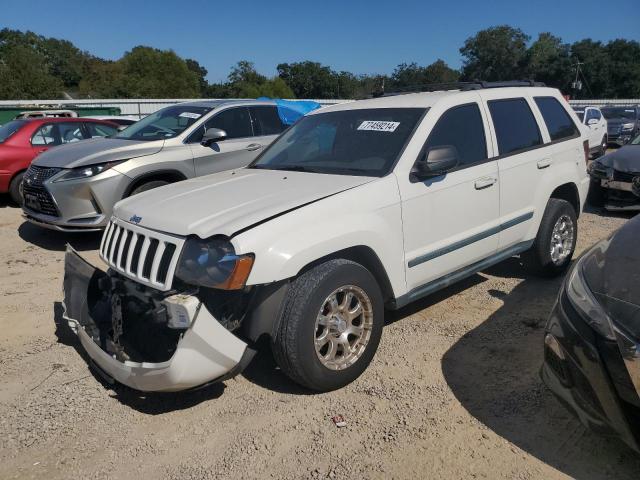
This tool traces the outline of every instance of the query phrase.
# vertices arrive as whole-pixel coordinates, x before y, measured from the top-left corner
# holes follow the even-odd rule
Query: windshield
[[[619,118],[631,120],[636,120],[636,110],[632,108],[626,108],[620,107],[618,108],[605,108],[601,109],[603,114],[606,119]]]
[[[584,122],[584,110],[580,111],[579,110],[575,110],[575,114],[577,115],[580,120],[580,122]]]
[[[398,156],[425,110],[421,108],[381,108],[377,109],[357,109],[317,114],[304,117],[296,124],[288,130],[249,167],[267,169],[304,171],[318,173],[370,176],[383,176],[392,168]]]
[[[14,120],[0,126],[0,143],[2,143],[21,128],[26,122],[23,120]]]
[[[162,109],[140,120],[117,134],[115,138],[146,141],[167,139],[175,137],[179,135],[192,125],[201,117],[212,110],[208,107],[181,105],[177,105]]]

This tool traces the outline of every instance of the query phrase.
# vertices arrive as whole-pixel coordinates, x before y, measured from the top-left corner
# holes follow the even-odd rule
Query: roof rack
[[[396,90],[389,92],[380,92],[373,95],[374,98],[424,92],[444,91],[453,90],[459,90],[464,91],[485,89],[511,87],[546,87],[545,83],[532,80],[520,80],[492,82],[482,81],[465,82],[435,83],[402,87]]]

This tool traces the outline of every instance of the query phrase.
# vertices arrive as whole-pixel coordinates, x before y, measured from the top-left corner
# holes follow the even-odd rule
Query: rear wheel
[[[380,341],[384,320],[384,309],[381,291],[373,275],[362,266],[349,260],[339,259],[326,262],[302,274],[292,282],[284,304],[283,312],[272,347],[276,361],[284,372],[294,381],[307,388],[319,391],[328,391],[340,388],[355,380],[371,362]]]
[[[533,247],[523,255],[524,264],[534,273],[545,276],[555,276],[564,272],[570,263],[576,246],[578,226],[576,212],[570,203],[561,199],[551,198],[547,204]]]
[[[607,136],[605,135],[602,140],[601,143],[600,147],[599,156],[604,156],[606,153],[607,148],[608,144]]]
[[[24,174],[24,172],[20,172],[12,179],[9,188],[9,193],[12,200],[15,203],[19,206],[22,206],[23,202],[23,196],[22,185]]]
[[[131,191],[130,196],[136,195],[143,192],[169,184],[170,182],[162,180],[154,180],[141,184]]]

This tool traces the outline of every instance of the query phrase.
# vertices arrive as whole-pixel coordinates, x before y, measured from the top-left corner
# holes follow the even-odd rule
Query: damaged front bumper
[[[67,247],[65,264],[63,315],[102,376],[141,391],[179,391],[226,379],[240,372],[249,362],[255,352],[220,323],[196,297],[181,296],[195,303],[195,308],[179,309],[180,318],[172,318],[177,310],[167,303],[172,301],[171,297],[146,299],[156,310],[135,308],[135,294],[145,299],[144,287],[122,278],[119,292],[108,274],[92,266],[77,254],[72,248]],[[120,336],[127,342],[141,346],[127,348],[120,345]],[[114,335],[114,318],[120,319],[120,333]],[[124,307],[115,314],[113,296],[121,297],[115,303]],[[130,290],[122,292],[125,282]],[[173,324],[174,328],[169,328],[166,322]]]

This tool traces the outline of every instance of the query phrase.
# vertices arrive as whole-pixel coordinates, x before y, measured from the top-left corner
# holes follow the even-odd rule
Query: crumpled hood
[[[137,220],[140,226],[168,233],[184,236],[194,234],[203,239],[217,234],[229,236],[254,224],[323,198],[371,181],[372,177],[324,174],[247,168],[223,172],[176,183],[127,198],[117,203],[114,209],[114,215],[123,220],[131,222]]]
[[[617,150],[604,156],[597,160],[600,163],[606,167],[613,168],[618,171],[632,173],[640,172],[640,145],[625,145]]]
[[[158,152],[163,148],[164,140],[150,141],[136,141],[113,138],[95,138],[58,146],[44,152],[35,158],[33,165],[44,167],[73,168],[87,166],[102,163],[129,159],[153,154]]]
[[[615,322],[640,339],[640,251],[637,247],[640,230],[640,214],[629,221],[619,230],[588,254],[585,260],[583,271],[590,289],[597,295],[598,299]]]

